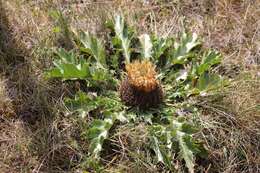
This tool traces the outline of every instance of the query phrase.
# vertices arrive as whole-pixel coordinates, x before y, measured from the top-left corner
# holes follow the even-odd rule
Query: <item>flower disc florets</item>
[[[132,63],[126,65],[126,67],[127,77],[130,84],[140,91],[149,92],[153,90],[158,86],[158,82],[156,78],[156,74],[155,67],[151,62],[146,60],[147,61],[136,61]]]

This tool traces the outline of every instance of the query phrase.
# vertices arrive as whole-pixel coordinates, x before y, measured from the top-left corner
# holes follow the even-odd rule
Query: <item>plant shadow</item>
[[[76,156],[74,151],[65,144],[66,137],[64,134],[60,134],[57,122],[56,112],[53,107],[61,91],[46,86],[45,82],[41,80],[34,67],[33,60],[31,53],[23,42],[17,38],[13,30],[13,24],[8,17],[8,11],[3,1],[0,1],[0,75],[4,76],[8,95],[12,102],[15,115],[11,117],[5,117],[5,115],[0,115],[0,129],[7,127],[8,133],[17,134],[16,129],[12,128],[14,123],[19,121],[23,124],[22,127],[25,133],[30,140],[28,145],[22,152],[28,152],[29,158],[24,158],[16,163],[10,162],[9,168],[18,172],[24,169],[25,165],[23,164],[30,161],[24,159],[36,160],[32,167],[25,171],[34,172],[60,172],[56,170],[60,170],[68,171],[70,167],[71,158]],[[17,141],[13,142],[12,141],[7,145],[15,146]],[[8,155],[18,155],[21,153],[10,153],[13,151],[9,151]],[[3,155],[2,150],[0,155]]]

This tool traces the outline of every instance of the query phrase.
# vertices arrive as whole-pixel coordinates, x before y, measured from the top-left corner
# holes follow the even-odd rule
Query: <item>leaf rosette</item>
[[[173,170],[173,160],[174,154],[178,153],[178,159],[184,160],[189,171],[193,173],[194,171],[196,156],[202,155],[206,153],[204,148],[194,138],[194,134],[198,133],[198,127],[189,119],[183,116],[179,117],[176,108],[180,105],[190,104],[189,99],[192,97],[202,97],[208,94],[214,94],[215,91],[227,84],[223,77],[216,73],[212,70],[221,62],[221,55],[217,51],[211,50],[204,50],[201,45],[201,42],[196,34],[183,33],[179,39],[169,38],[165,38],[154,35],[150,36],[146,34],[138,36],[135,31],[127,25],[123,17],[117,15],[114,21],[108,22],[112,38],[106,42],[110,46],[104,46],[102,42],[93,35],[87,32],[79,31],[80,32],[70,31],[76,46],[74,50],[70,51],[66,51],[63,49],[57,49],[53,67],[45,73],[48,78],[59,78],[64,81],[73,80],[78,80],[83,81],[83,85],[91,92],[87,92],[79,91],[74,98],[66,98],[65,104],[69,111],[76,113],[82,118],[91,117],[92,121],[91,120],[86,131],[82,133],[90,140],[89,149],[89,158],[93,160],[99,161],[105,140],[109,140],[111,129],[115,128],[115,124],[133,124],[144,121],[149,128],[149,147],[153,150],[156,161],[165,164],[168,169]],[[138,108],[140,105],[146,108],[143,110]],[[97,112],[98,116],[94,116],[93,112]],[[106,52],[105,47],[110,47]],[[194,111],[187,114],[194,114]]]

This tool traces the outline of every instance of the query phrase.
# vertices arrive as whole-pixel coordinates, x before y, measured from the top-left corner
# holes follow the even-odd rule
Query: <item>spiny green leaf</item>
[[[197,68],[197,71],[198,75],[202,75],[202,74],[210,69],[210,67],[221,62],[221,57],[222,57],[220,53],[215,51],[209,51],[208,53],[204,55],[200,64]]]
[[[123,50],[124,56],[125,54],[125,59],[127,63],[130,63],[130,46],[131,40],[127,25],[125,23],[124,18],[119,15],[118,15],[115,17],[115,21],[114,28],[117,38],[118,42],[120,40],[121,47]]]
[[[172,128],[173,137],[174,135],[177,139],[179,144],[180,150],[180,157],[184,159],[185,160],[186,166],[189,170],[190,173],[194,173],[194,166],[195,158],[195,154],[197,154],[202,150],[199,150],[198,145],[196,145],[192,138],[192,134],[193,134],[198,131],[197,130],[195,127],[190,124],[187,123],[184,118],[180,117],[177,120],[173,119],[171,125],[173,129]]]
[[[142,57],[149,60],[151,58],[152,54],[152,50],[153,46],[149,35],[148,34],[144,34],[139,37],[139,38],[142,48]]]
[[[153,38],[152,41],[153,46],[152,57],[158,62],[160,57],[164,54],[167,49],[171,47],[173,43],[173,39],[171,38]]]
[[[155,152],[156,154],[157,160],[167,165],[171,163],[170,158],[173,157],[172,155],[174,151],[175,147],[179,146],[179,157],[183,159],[184,159],[185,162],[187,167],[188,168],[190,173],[194,173],[194,166],[195,156],[196,154],[200,155],[201,153],[205,154],[205,150],[202,150],[203,146],[199,145],[193,140],[192,135],[197,132],[197,128],[196,128],[191,124],[186,121],[184,117],[180,117],[176,119],[170,116],[169,121],[170,119],[170,124],[164,125],[152,125],[149,131],[151,136],[151,146]],[[177,143],[178,145],[175,144]]]
[[[110,76],[109,75],[107,70],[102,68],[97,68],[92,66],[91,68],[90,66],[90,72],[92,77],[91,79],[95,81],[105,81],[110,78],[112,77]]]
[[[183,123],[180,130],[185,133],[187,134],[191,134],[190,135],[195,133],[198,132],[198,128],[197,128],[189,123],[185,122],[183,122]]]
[[[178,71],[180,72],[174,73],[177,75],[176,79],[177,83],[179,81],[185,81],[188,77],[188,70],[184,69],[182,70]]]
[[[121,114],[115,113],[110,112],[110,115],[107,115],[105,119],[103,120],[94,120],[94,121],[89,129],[87,133],[87,137],[91,140],[89,150],[89,154],[90,158],[93,157],[98,160],[100,159],[100,153],[102,150],[104,140],[108,138],[110,128],[111,128],[116,120],[118,120],[122,122],[126,122],[126,118],[124,117],[122,113]]]
[[[127,116],[125,111],[121,111],[123,112],[116,113],[114,114],[116,119],[120,121],[121,122],[129,122],[130,119],[131,121],[132,117],[129,117]]]
[[[184,63],[191,54],[191,50],[201,44],[198,38],[197,34],[193,33],[191,36],[191,34],[183,33],[181,38],[180,43],[175,42],[174,48],[175,47],[172,58],[172,63],[175,64],[184,64]]]
[[[65,100],[65,104],[66,106],[70,111],[77,112],[79,113],[81,118],[84,118],[89,112],[98,108],[99,106],[95,100],[95,98],[91,98],[90,96],[83,92],[79,91],[80,92],[77,92],[74,99],[66,98]]]
[[[80,60],[79,63],[75,55],[71,52],[67,52],[63,49],[59,49],[56,54],[58,55],[60,59],[54,61],[54,63],[55,67],[46,72],[46,74],[45,74],[47,78],[61,78],[64,80],[70,80],[85,79],[90,76],[90,72],[89,65],[85,60]]]
[[[104,46],[102,45],[100,41],[88,32],[80,31],[78,35],[80,41],[84,47],[81,48],[81,50],[87,53],[89,53],[94,57],[98,64],[98,65],[102,67],[106,67],[106,58]]]
[[[184,132],[177,131],[177,138],[179,142],[180,150],[181,157],[185,160],[186,165],[189,170],[190,173],[194,173],[194,162],[195,160],[194,155],[192,151],[188,146],[187,143],[184,138],[187,137]]]
[[[78,61],[77,60],[76,56],[73,51],[71,51],[69,52],[62,48],[59,49],[55,52],[63,63],[69,63],[74,64]]]
[[[151,141],[152,147],[156,155],[157,161],[158,162],[164,163],[167,167],[171,169],[171,164],[170,157],[167,155],[165,150],[163,146],[160,146],[158,138],[154,136],[152,136]]]
[[[157,161],[158,162],[164,163],[170,170],[171,168],[171,161],[172,153],[168,151],[171,151],[172,142],[171,141],[172,136],[168,132],[166,128],[162,125],[154,125],[150,127],[149,131],[151,136],[150,137],[150,144],[156,155]]]
[[[113,73],[109,73],[108,69],[104,68],[103,67],[103,66],[98,63],[94,62],[88,62],[87,63],[85,59],[78,59],[74,53],[72,52],[68,52],[63,49],[59,49],[56,53],[58,55],[59,59],[54,61],[54,63],[55,67],[52,69],[46,72],[46,74],[45,74],[47,78],[61,78],[64,80],[76,80],[80,79],[82,80],[86,80],[90,86],[100,87],[101,85],[99,84],[104,83],[110,86],[115,86],[116,84],[116,79],[112,76]]]
[[[160,162],[165,163],[161,152],[159,146],[159,144],[157,143],[159,143],[157,138],[154,136],[153,135],[152,140],[154,144],[154,146],[153,147],[157,157],[158,162]]]
[[[176,119],[178,120],[173,119],[171,123],[171,132],[172,136],[174,136],[177,140],[179,145],[180,153],[179,151],[180,157],[184,159],[187,167],[188,168],[190,173],[193,173],[194,171],[194,156],[193,152],[188,146],[184,138],[187,137],[191,137],[191,135],[186,133],[182,131],[183,127],[183,123],[186,122],[182,119]]]
[[[91,140],[89,149],[90,157],[94,157],[94,159],[99,159],[99,155],[102,149],[102,146],[104,141],[108,136],[108,132],[112,126],[113,125],[113,121],[111,118],[107,118],[102,121],[103,120],[96,120],[94,121],[92,126],[88,131],[87,135],[90,140]],[[107,122],[111,122],[112,123],[107,123]]]
[[[198,90],[202,92],[202,91],[206,92],[217,88],[223,86],[223,80],[220,75],[215,74],[203,73],[199,78],[196,84],[196,88],[198,89],[200,89]]]
[[[110,115],[112,110],[112,112],[120,111],[121,110],[123,105],[122,104],[119,100],[116,100],[112,98],[100,96],[90,96],[90,95],[85,93],[85,92],[80,91],[76,93],[75,98],[71,99],[72,98],[66,98],[65,100],[65,104],[67,108],[71,111],[76,112],[74,111],[82,113],[83,112],[87,114],[87,113],[98,108],[102,108],[102,110],[108,111]],[[119,113],[121,114],[115,114],[117,118],[123,120],[123,113]]]

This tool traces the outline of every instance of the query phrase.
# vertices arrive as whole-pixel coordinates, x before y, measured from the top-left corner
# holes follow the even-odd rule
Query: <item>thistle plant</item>
[[[225,80],[219,75],[213,72],[213,68],[217,66],[221,61],[221,56],[217,51],[211,50],[204,50],[201,46],[201,42],[196,34],[182,33],[180,39],[174,38],[165,38],[154,35],[150,36],[146,34],[139,36],[132,28],[128,27],[124,19],[120,16],[116,16],[114,21],[107,22],[109,27],[111,36],[107,46],[103,46],[102,42],[90,33],[81,31],[72,31],[75,44],[75,49],[68,51],[61,49],[57,49],[56,53],[57,57],[54,61],[54,67],[46,72],[46,76],[50,78],[59,78],[64,81],[73,80],[80,80],[83,84],[84,90],[89,92],[78,91],[74,98],[65,98],[65,104],[69,111],[78,114],[82,119],[89,115],[93,120],[89,123],[86,131],[82,131],[82,136],[90,140],[88,158],[91,165],[99,163],[101,153],[103,149],[104,141],[109,141],[111,129],[121,124],[130,125],[136,124],[141,122],[145,124],[149,130],[149,144],[143,144],[152,151],[151,156],[154,157],[155,162],[159,162],[165,165],[166,169],[173,170],[175,169],[173,161],[175,155],[180,160],[184,160],[187,168],[189,172],[193,173],[196,162],[196,157],[205,157],[206,151],[200,140],[194,138],[194,134],[198,133],[200,128],[196,123],[196,117],[199,116],[199,109],[192,101],[199,97],[215,93],[218,89],[226,84]],[[93,112],[98,112],[99,118],[93,115]],[[185,114],[178,113],[184,109]],[[105,51],[105,47],[109,47],[109,51]]]

